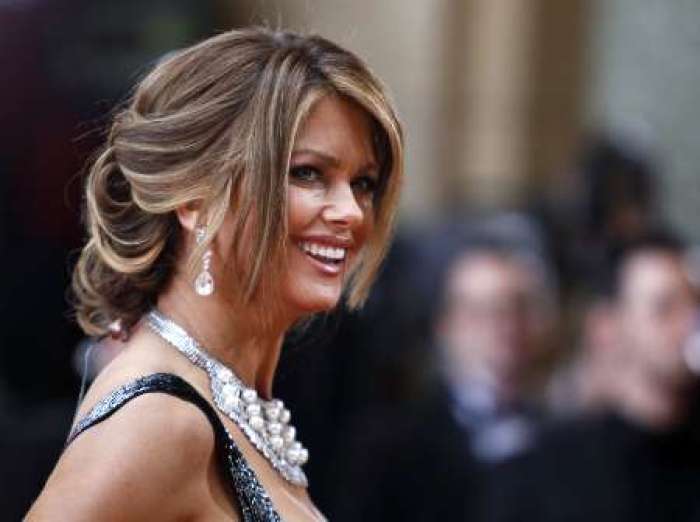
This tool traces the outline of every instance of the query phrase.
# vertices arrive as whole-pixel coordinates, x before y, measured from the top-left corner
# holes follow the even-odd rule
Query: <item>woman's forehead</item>
[[[332,95],[322,97],[312,106],[296,138],[293,153],[314,152],[340,162],[352,161],[365,163],[374,161],[374,151],[372,135],[372,120],[365,110],[356,103],[343,97]]]

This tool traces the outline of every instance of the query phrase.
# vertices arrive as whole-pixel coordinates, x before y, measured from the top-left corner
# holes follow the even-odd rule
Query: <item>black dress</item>
[[[244,522],[272,522],[281,520],[265,490],[260,483],[211,405],[187,382],[174,374],[164,373],[156,373],[135,380],[118,388],[95,405],[75,426],[68,437],[67,446],[84,431],[106,419],[129,401],[145,393],[164,393],[172,395],[196,405],[206,416],[214,429],[216,452],[222,476],[229,485],[232,499],[240,508]]]

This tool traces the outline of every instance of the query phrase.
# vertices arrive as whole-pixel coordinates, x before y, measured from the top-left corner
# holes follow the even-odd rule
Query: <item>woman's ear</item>
[[[197,202],[191,202],[176,208],[176,214],[181,226],[186,230],[190,232],[194,231],[198,223],[200,211],[200,204]]]

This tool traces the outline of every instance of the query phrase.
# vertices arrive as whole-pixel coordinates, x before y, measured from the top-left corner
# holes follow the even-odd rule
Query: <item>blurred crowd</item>
[[[376,386],[363,402],[350,407],[358,416],[344,421],[334,451],[337,464],[327,467],[327,482],[334,489],[329,511],[333,520],[624,521],[700,521],[700,404],[697,400],[699,314],[697,253],[659,217],[655,187],[659,174],[648,157],[612,137],[598,137],[586,148],[578,168],[584,190],[566,215],[540,204],[535,210],[460,217],[420,235],[401,235],[366,316],[354,327],[363,333],[328,349],[362,353],[340,372],[357,387]]]
[[[594,132],[573,161],[579,189],[565,200],[543,200],[487,213],[452,215],[423,228],[401,228],[366,308],[354,315],[339,310],[290,335],[281,361],[276,393],[287,400],[311,457],[308,467],[312,496],[331,521],[447,520],[492,521],[700,521],[700,408],[696,391],[700,366],[700,323],[698,314],[699,254],[663,220],[658,199],[660,172],[652,152],[615,135]],[[44,82],[45,65],[73,51],[59,46],[25,47],[24,31],[37,20],[5,13],[0,50],[14,56],[6,76],[35,80],[24,84],[5,82],[0,116],[13,135],[0,144],[0,231],[5,279],[0,373],[0,519],[18,520],[40,489],[61,450],[72,419],[82,376],[88,381],[120,350],[116,341],[90,353],[72,321],[64,295],[73,251],[80,245],[79,184],[71,181],[99,137],[91,133],[69,146],[54,137],[74,135],[81,122],[104,116],[105,110],[84,100],[108,100],[114,95],[97,82],[56,75]],[[31,105],[42,113],[41,122],[28,118],[21,108]],[[57,17],[56,13],[38,8],[32,17]],[[124,61],[143,63],[144,56],[124,56]]]

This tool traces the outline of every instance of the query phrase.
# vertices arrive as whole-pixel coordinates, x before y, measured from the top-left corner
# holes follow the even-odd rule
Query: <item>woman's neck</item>
[[[198,296],[185,277],[175,277],[172,283],[160,296],[157,303],[158,309],[185,329],[205,350],[227,366],[247,385],[256,389],[261,396],[271,399],[273,382],[285,333],[292,324],[294,319],[274,318],[267,312],[263,318],[259,306],[241,305],[225,298],[225,291],[219,291],[207,297]]]

